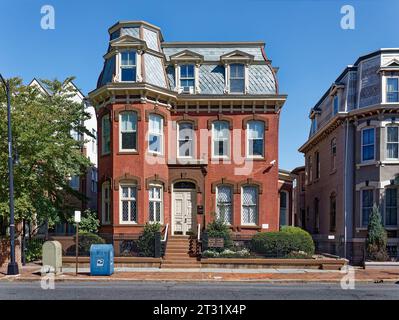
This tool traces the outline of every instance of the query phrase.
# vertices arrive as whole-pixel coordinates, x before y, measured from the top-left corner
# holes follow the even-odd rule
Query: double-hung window
[[[280,192],[280,210],[279,223],[280,227],[288,224],[287,217],[288,217],[288,213],[287,215],[289,208],[288,203],[288,192],[283,190],[283,191]]]
[[[245,68],[243,64],[230,64],[229,69],[230,67],[230,93],[244,93],[245,89]]]
[[[374,190],[372,189],[363,189],[365,190],[361,190],[361,198],[362,218],[362,226],[368,226],[369,221],[369,217],[371,213],[373,208],[374,198]]]
[[[162,187],[160,186],[150,186],[149,191],[149,221],[152,222],[157,222],[162,223],[162,218],[163,220],[162,213],[163,209],[162,198]]]
[[[339,110],[339,98],[338,94],[335,94],[333,97],[333,116],[337,114]]]
[[[106,115],[102,117],[102,146],[101,144],[102,150],[102,154],[106,154],[110,153],[110,120],[109,115]]]
[[[128,51],[124,51],[119,55],[121,55],[120,64],[120,77],[121,81],[125,81],[129,82],[136,81],[136,52],[132,50]]]
[[[194,155],[194,135],[193,126],[192,124],[187,122],[183,122],[178,124],[178,157],[183,158],[192,158]]]
[[[362,130],[361,135],[361,149],[362,147],[361,153],[361,157],[362,161],[367,161],[374,160],[375,158],[375,129],[373,128],[366,128]]]
[[[245,225],[256,225],[258,220],[258,188],[255,186],[244,186],[242,189],[242,209],[241,213],[242,217],[242,224]]]
[[[226,157],[226,159],[229,155],[230,137],[229,127],[229,123],[226,121],[216,121],[212,123],[212,152],[213,150],[212,155],[217,158],[220,157]]]
[[[184,89],[185,88],[189,88],[186,90],[190,90],[190,88],[194,88],[195,84],[195,75],[194,71],[195,69],[193,64],[187,64],[185,65],[180,65],[180,87]]]
[[[247,126],[247,156],[251,158],[260,158],[264,156],[264,123],[261,121],[257,121],[253,120],[255,121],[248,121]]]
[[[336,169],[336,157],[337,151],[336,138],[333,138],[331,141],[330,149],[331,163],[331,171],[332,171]]]
[[[149,117],[149,151],[153,153],[162,154],[163,144],[163,119],[161,116],[154,114],[150,114]]]
[[[136,186],[132,185],[120,185],[120,223],[124,224],[129,223],[137,223],[137,203],[136,205],[137,190]]]
[[[216,210],[216,218],[226,223],[227,224],[231,224],[232,222],[232,189],[230,186],[222,185],[216,188],[217,207]]]
[[[110,184],[109,182],[105,182],[102,186],[102,223],[105,224],[109,224],[110,222]]]
[[[399,127],[397,126],[387,126],[387,140],[386,144],[387,154],[387,159],[398,159],[399,157]]]
[[[385,225],[388,226],[396,226],[397,224],[397,199],[398,195],[397,192],[397,188],[389,188],[385,189]]]
[[[399,78],[397,77],[393,78],[387,78],[386,95],[386,101],[389,102],[399,102]]]
[[[137,114],[134,112],[127,111],[129,112],[124,112],[120,113],[120,151],[133,151],[137,150]]]

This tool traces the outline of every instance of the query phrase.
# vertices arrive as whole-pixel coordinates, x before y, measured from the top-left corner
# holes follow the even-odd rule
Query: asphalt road
[[[357,284],[355,290],[342,290],[339,284],[283,284],[249,283],[210,283],[198,282],[184,283],[162,282],[55,282],[55,289],[42,290],[39,282],[0,282],[0,300],[29,299],[51,300],[58,299],[77,299],[82,300],[86,299],[147,300],[203,300],[221,300],[225,299],[238,300],[271,300],[304,299],[314,300],[381,299],[386,300],[399,299],[399,284]]]

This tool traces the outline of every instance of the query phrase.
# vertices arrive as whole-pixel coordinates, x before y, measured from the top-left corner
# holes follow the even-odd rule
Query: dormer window
[[[120,79],[121,81],[132,82],[136,81],[136,51],[132,50],[128,50],[130,51],[125,51],[121,52],[120,57],[121,55],[120,64]]]
[[[386,97],[386,101],[389,103],[399,102],[399,84],[398,86],[399,81],[399,77],[391,77],[387,78]]]
[[[313,135],[317,130],[317,121],[316,117],[315,117],[311,119],[311,135]]]
[[[180,65],[180,86],[183,91],[184,92],[191,93],[194,91],[195,81],[195,66],[192,64],[183,64],[185,65]]]
[[[231,64],[229,65],[230,71],[230,80],[229,85],[230,89],[230,93],[244,93],[245,91],[245,68],[243,64]]]

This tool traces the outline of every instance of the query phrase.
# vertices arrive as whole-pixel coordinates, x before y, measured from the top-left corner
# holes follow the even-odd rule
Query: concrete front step
[[[196,258],[191,258],[187,257],[186,259],[166,259],[162,261],[162,264],[190,264],[197,263],[197,262]]]
[[[201,266],[201,264],[197,263],[199,264],[163,264],[162,263],[161,268],[169,268],[178,269],[195,268],[200,268]]]

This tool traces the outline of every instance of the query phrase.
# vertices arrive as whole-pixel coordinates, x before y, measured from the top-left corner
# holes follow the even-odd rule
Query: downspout
[[[345,260],[347,257],[347,178],[348,180],[347,173],[347,169],[348,163],[347,165],[348,159],[348,142],[349,120],[347,117],[346,122],[345,143],[345,152],[344,173],[344,254]]]

